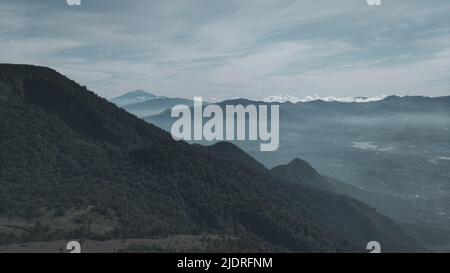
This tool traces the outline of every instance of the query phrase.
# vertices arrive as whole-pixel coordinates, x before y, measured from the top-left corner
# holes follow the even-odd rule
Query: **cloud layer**
[[[128,90],[145,89],[161,95],[184,97],[202,96],[208,98],[245,97],[259,99],[275,94],[290,94],[300,98],[314,93],[320,96],[377,96],[383,94],[411,95],[420,94],[429,96],[450,95],[450,2],[446,0],[385,0],[382,7],[369,7],[365,0],[332,1],[328,0],[245,0],[210,1],[205,0],[170,1],[160,0],[108,0],[82,1],[82,7],[70,7],[62,0],[18,1],[0,0],[0,56],[2,62],[29,63],[50,66],[84,84],[104,97],[116,96]]]

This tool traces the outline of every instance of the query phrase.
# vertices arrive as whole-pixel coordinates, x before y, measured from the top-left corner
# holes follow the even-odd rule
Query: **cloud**
[[[0,5],[0,57],[4,62],[40,64],[53,67],[103,96],[111,97],[132,89],[146,89],[162,95],[185,97],[201,96],[218,98],[237,97],[261,98],[275,94],[287,93],[300,97],[315,94],[322,96],[372,96],[394,93],[400,94],[449,95],[449,51],[450,24],[447,18],[450,7],[448,0],[421,1],[417,0],[384,1],[383,7],[369,7],[364,0],[329,1],[255,0],[231,0],[225,1],[193,0],[178,2],[159,0],[139,0],[129,1],[109,0],[83,1],[81,7],[68,7],[64,1],[45,0],[39,1],[17,0]]]
[[[279,95],[269,96],[263,99],[263,101],[271,103],[275,102],[282,103],[289,102],[293,103],[306,102],[316,101],[320,100],[328,102],[332,102],[355,103],[362,103],[378,101],[385,99],[388,96],[382,95],[371,97],[353,97],[349,96],[343,97],[330,96],[326,97],[322,97],[316,94],[315,95],[307,96],[303,98],[299,98],[288,95]]]

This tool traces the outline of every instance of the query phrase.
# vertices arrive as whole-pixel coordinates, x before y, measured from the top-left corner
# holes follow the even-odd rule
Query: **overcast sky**
[[[270,95],[288,94],[300,97],[316,94],[323,96],[375,96],[385,94],[418,94],[431,96],[450,95],[450,0],[383,0],[383,6],[370,6],[363,0],[160,0],[83,0],[80,7],[69,7],[64,0],[0,0],[0,62],[38,64],[54,68],[99,94],[108,98],[136,89],[143,89],[161,95],[191,98],[195,96],[218,99],[240,97],[260,99]]]

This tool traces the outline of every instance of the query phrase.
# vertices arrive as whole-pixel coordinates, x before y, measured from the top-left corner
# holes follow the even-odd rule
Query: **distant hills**
[[[219,236],[220,240],[213,240],[204,249],[208,251],[257,252],[275,251],[316,252],[366,252],[367,241],[380,241],[384,251],[417,251],[423,249],[391,220],[361,202],[299,183],[291,183],[277,177],[243,151],[232,144],[219,144],[209,147],[176,142],[164,131],[137,118],[53,70],[45,67],[0,64],[0,245],[25,242],[64,240],[68,238],[80,238],[100,241],[116,239],[151,239],[179,235],[204,235]],[[165,251],[162,245],[155,247],[132,248],[138,251]],[[307,167],[305,176],[320,176]]]
[[[177,105],[181,104],[193,107],[193,101],[185,99],[177,98],[171,98],[161,97],[161,98],[150,100],[143,102],[124,106],[123,108],[129,112],[139,117],[147,117],[157,115],[163,112],[168,109],[170,109]]]

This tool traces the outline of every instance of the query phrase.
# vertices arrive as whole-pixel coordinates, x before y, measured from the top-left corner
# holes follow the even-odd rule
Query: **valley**
[[[416,225],[422,228],[441,229],[450,234],[450,161],[446,159],[450,153],[450,97],[433,98],[421,97],[399,97],[391,96],[379,101],[356,103],[315,101],[294,103],[274,103],[280,106],[280,142],[279,149],[272,153],[260,152],[252,142],[233,142],[269,168],[287,163],[296,158],[301,158],[310,163],[319,173],[339,180],[357,189],[346,194],[365,202],[387,215],[406,225]],[[146,118],[147,121],[168,130],[171,121],[167,111],[159,115]],[[233,102],[246,105],[252,103],[259,104],[263,103],[240,99]],[[200,142],[204,145],[210,145],[210,142]],[[232,100],[220,104],[233,103]]]

